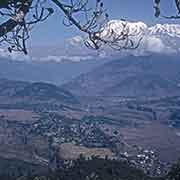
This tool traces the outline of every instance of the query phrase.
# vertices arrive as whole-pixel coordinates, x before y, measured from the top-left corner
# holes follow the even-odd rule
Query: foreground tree
[[[171,0],[171,2],[174,1],[174,5],[175,5],[177,11],[175,15],[169,15],[171,16],[163,15],[161,12],[161,7],[160,9],[161,1],[162,0],[154,0],[155,16],[157,17],[161,16],[169,19],[180,19],[180,0]]]
[[[105,44],[113,48],[113,47],[119,50],[125,48],[136,48],[139,44],[134,44],[130,37],[134,36],[129,34],[129,30],[124,21],[122,32],[119,34],[115,33],[112,29],[108,28],[108,17],[107,11],[104,7],[104,3],[100,0],[95,0],[91,1],[87,0],[0,0],[0,22],[2,22],[0,25],[0,44],[7,44],[9,52],[16,51],[22,51],[27,54],[26,42],[30,36],[30,32],[36,23],[44,21],[49,18],[48,17],[54,13],[54,8],[57,8],[57,13],[61,13],[64,17],[63,25],[68,26],[74,26],[80,31],[86,34],[86,38],[85,43],[86,46],[97,50]],[[105,30],[107,32],[104,34]]]
[[[54,12],[59,13],[64,16],[63,25],[68,26],[73,26],[85,34],[85,45],[90,48],[98,50],[105,45],[117,50],[126,49],[133,49],[138,47],[141,38],[136,42],[133,41],[133,37],[139,34],[131,34],[126,22],[124,21],[122,29],[120,33],[115,32],[111,27],[110,29],[111,24],[107,22],[109,21],[109,16],[104,6],[103,0],[0,0],[0,45],[5,45],[10,52],[15,51],[21,51],[27,54],[26,42],[30,37],[30,33],[31,31],[37,23],[47,20]],[[173,0],[177,9],[177,15],[169,16],[165,16],[161,13],[160,9],[161,0],[154,0],[155,16],[159,17],[160,15],[167,18],[176,19],[180,18],[180,0]],[[53,11],[55,7],[57,10]]]
[[[180,161],[178,162],[172,166],[172,167],[168,174],[166,179],[169,180],[179,180],[180,178]]]

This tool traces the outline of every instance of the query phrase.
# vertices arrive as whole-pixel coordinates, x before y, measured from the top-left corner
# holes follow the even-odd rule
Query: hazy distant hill
[[[51,84],[40,82],[38,83],[33,83],[26,86],[21,90],[17,91],[15,94],[15,96],[20,97],[30,97],[34,99],[45,100],[53,99],[62,101],[66,102],[73,103],[77,102],[76,98],[68,91]]]
[[[4,98],[15,98],[34,100],[34,101],[38,100],[46,101],[53,100],[58,101],[62,103],[69,103],[71,104],[78,103],[78,101],[70,92],[52,84],[40,82],[35,83],[31,83],[23,81],[15,81],[4,79],[0,79],[0,96]]]
[[[19,91],[24,89],[26,86],[30,84],[30,83],[23,81],[16,81],[4,79],[0,79],[0,96],[11,96],[15,95],[15,93]]]
[[[64,85],[64,87],[77,95],[92,96],[98,96],[96,95],[105,96],[129,96],[142,97],[175,95],[180,94],[180,61],[178,56],[170,56],[150,55],[152,56],[140,57],[130,56],[107,63],[100,67],[99,67],[88,73],[80,76],[69,83]]]
[[[0,59],[0,78],[5,78],[15,80],[27,81],[36,82],[40,81],[45,82],[52,83],[58,85],[65,83],[69,81],[82,73],[85,73],[90,71],[94,68],[104,63],[104,61],[91,60],[76,62],[66,61],[58,63],[56,62],[51,61],[47,62],[34,62],[18,61],[1,58]]]

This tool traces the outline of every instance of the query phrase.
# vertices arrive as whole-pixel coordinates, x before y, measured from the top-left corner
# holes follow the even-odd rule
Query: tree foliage
[[[48,170],[40,170],[41,166],[33,167],[32,165],[14,160],[8,161],[10,160],[2,161],[1,164],[0,179],[5,180],[78,180],[134,180],[180,180],[180,161],[173,165],[167,174],[162,177],[150,177],[140,170],[136,168],[127,162],[120,161],[116,160],[112,160],[107,158],[103,159],[94,156],[90,159],[85,159],[82,155],[77,160],[67,163],[66,161],[66,165],[59,168],[53,171],[51,169],[48,173]],[[38,170],[34,173],[34,169]]]
[[[142,171],[130,166],[127,163],[114,160],[102,159],[100,159],[96,157],[94,157],[90,160],[86,160],[82,157],[76,161],[69,167],[64,169],[60,169],[55,172],[49,173],[48,175],[44,176],[27,177],[22,180],[157,180],[153,178],[149,177],[142,172]],[[21,179],[16,179],[19,180]]]
[[[167,176],[167,179],[170,180],[179,180],[180,178],[180,161],[178,162],[172,166],[172,167]]]

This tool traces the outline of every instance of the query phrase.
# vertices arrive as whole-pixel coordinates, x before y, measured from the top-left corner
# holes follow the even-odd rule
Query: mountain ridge
[[[142,33],[144,33],[148,35],[167,34],[173,37],[177,37],[180,38],[180,25],[178,24],[157,24],[150,26],[149,26],[143,22],[139,21],[140,22],[133,22],[118,20],[112,20],[108,22],[107,27],[108,28],[112,29],[118,34],[120,34],[124,26],[128,29],[130,34],[137,33],[137,34]],[[106,27],[105,30],[106,32]]]
[[[32,83],[24,81],[19,81],[4,79],[0,79],[0,97],[1,97],[13,100],[13,99],[18,100],[16,99],[20,99],[23,101],[29,101],[27,100],[34,101],[51,101],[51,100],[67,104],[77,104],[79,103],[76,97],[67,90],[52,84],[43,82],[36,82]]]
[[[101,67],[97,68],[89,73],[81,75],[70,82],[64,85],[65,88],[70,90],[73,93],[77,95],[92,96],[114,96],[115,94],[118,96],[127,96],[144,97],[159,96],[175,95],[179,94],[180,71],[178,67],[180,66],[180,62],[178,57],[168,56],[162,56],[155,55],[151,56],[144,56],[140,57],[132,56],[128,56],[121,59],[115,60],[105,64]],[[171,71],[168,70],[171,69]]]

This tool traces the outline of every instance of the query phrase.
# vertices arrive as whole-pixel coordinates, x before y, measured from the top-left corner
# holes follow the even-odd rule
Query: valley
[[[172,59],[172,73],[168,73],[164,70],[169,67],[169,59],[165,60],[159,61],[159,65],[154,65],[151,57],[145,61],[141,59],[134,62],[130,56],[129,60],[115,61],[110,62],[86,74],[83,74],[76,79],[59,87],[50,83],[38,82],[33,83],[24,81],[17,81],[5,79],[0,79],[0,158],[7,161],[11,166],[11,162],[18,161],[20,165],[18,170],[12,164],[15,175],[23,171],[24,175],[31,174],[40,174],[49,170],[60,169],[70,165],[73,160],[77,159],[82,155],[87,159],[93,157],[107,158],[130,163],[134,167],[142,169],[144,172],[152,176],[161,176],[165,174],[172,164],[180,158],[180,139],[179,135],[180,129],[180,117],[179,108],[180,102],[179,85],[179,71],[178,66],[180,62],[176,59]],[[33,170],[35,167],[40,167],[39,171]],[[27,170],[22,170],[24,165]],[[3,173],[4,166],[0,172]],[[134,96],[131,93],[136,92]]]
[[[63,166],[65,161],[79,157],[81,153],[89,158],[89,154],[102,157],[108,156],[117,159],[130,162],[136,167],[140,168],[152,175],[160,175],[166,172],[170,165],[179,158],[180,148],[180,140],[177,134],[179,126],[178,123],[178,115],[176,111],[179,102],[178,97],[173,97],[158,99],[153,99],[145,101],[132,99],[134,100],[123,98],[123,101],[111,101],[111,103],[105,103],[100,100],[96,99],[99,103],[94,105],[89,103],[88,107],[84,106],[84,102],[75,101],[73,105],[71,101],[62,99],[62,101],[44,98],[36,96],[32,95],[25,98],[16,97],[12,98],[5,102],[1,101],[0,120],[0,140],[1,144],[0,151],[0,156],[5,159],[14,159],[39,166],[55,169]],[[65,148],[69,146],[68,151],[61,150],[62,147]],[[37,90],[44,87],[44,85],[40,88],[38,83]],[[33,99],[33,101],[27,101],[27,98]],[[177,117],[173,115],[175,110]],[[17,99],[18,105],[14,103]],[[31,104],[37,101],[37,104]],[[173,156],[168,155],[173,153]],[[29,93],[29,88],[27,92]],[[173,119],[168,118],[173,117]]]

